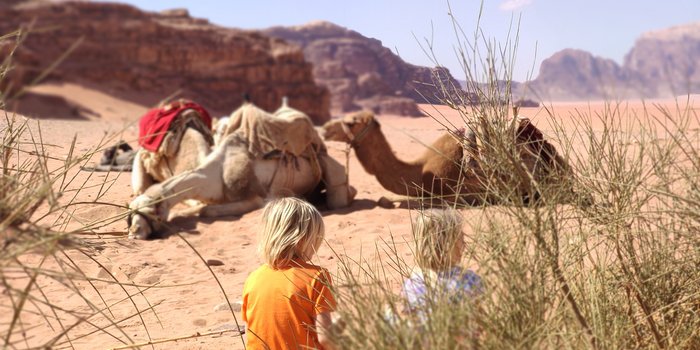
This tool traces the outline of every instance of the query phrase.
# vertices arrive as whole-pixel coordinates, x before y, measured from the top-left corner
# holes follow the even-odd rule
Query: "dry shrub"
[[[404,243],[391,240],[378,244],[373,256],[354,260],[340,255],[338,277],[339,312],[347,327],[337,338],[342,349],[542,348],[592,348],[596,349],[663,348],[691,349],[700,347],[700,238],[698,234],[700,206],[700,157],[697,130],[700,121],[691,99],[677,101],[675,110],[659,105],[646,105],[640,112],[621,102],[607,101],[604,111],[579,110],[569,115],[555,115],[552,107],[544,107],[549,123],[550,139],[571,167],[565,185],[535,179],[519,159],[512,132],[511,74],[517,48],[517,33],[502,44],[485,38],[479,29],[470,41],[453,19],[458,40],[457,49],[468,83],[466,94],[453,95],[454,87],[442,87],[444,102],[459,113],[464,124],[479,125],[474,130],[489,161],[481,162],[487,195],[500,199],[501,205],[463,208],[463,212],[474,233],[467,238],[468,256],[485,282],[485,294],[474,301],[456,305],[437,299],[430,307],[427,323],[404,311],[406,302],[398,287],[410,274],[414,259],[405,259],[395,248]],[[512,190],[524,184],[540,198],[533,206],[519,200],[523,193]],[[432,118],[452,131],[459,128],[435,110]],[[566,201],[572,194],[582,200]]]
[[[117,180],[115,176],[106,176],[100,183],[87,185],[94,174],[90,174],[82,180],[78,177],[79,167],[86,164],[92,157],[115,142],[119,133],[106,137],[84,154],[75,154],[75,137],[67,150],[44,142],[40,123],[0,110],[0,133],[2,137],[0,148],[0,342],[2,348],[84,348],[95,335],[111,339],[122,348],[137,348],[150,344],[165,343],[177,340],[229,333],[228,330],[205,334],[192,331],[192,335],[182,336],[179,329],[170,339],[152,339],[150,329],[155,326],[163,327],[156,311],[157,305],[150,302],[144,293],[150,289],[178,287],[171,285],[138,285],[127,277],[116,276],[100,260],[98,253],[111,238],[126,237],[126,232],[102,232],[102,228],[126,218],[128,211],[127,205],[118,205],[102,200]],[[74,214],[82,207],[116,206],[122,209],[117,214],[87,222]],[[139,343],[130,336],[135,329],[125,330],[126,325],[134,323],[147,334],[148,341]],[[12,68],[11,53],[0,64],[0,82]],[[218,283],[218,279],[201,255],[180,235],[176,233],[191,248]],[[52,330],[51,337],[36,338],[37,327],[48,327]],[[98,193],[90,201],[81,201],[86,195],[80,195],[90,188]],[[24,35],[18,32],[0,38],[20,42]],[[106,290],[121,292],[121,297],[103,298]],[[0,98],[0,109],[11,98],[4,94]],[[86,272],[96,266],[101,271],[96,275]],[[69,300],[82,302],[80,306],[69,304]],[[60,151],[68,155],[60,157],[53,156]],[[222,293],[227,295],[219,283]]]

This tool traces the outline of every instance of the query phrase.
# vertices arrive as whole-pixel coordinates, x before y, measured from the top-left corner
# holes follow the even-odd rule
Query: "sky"
[[[192,16],[206,18],[213,23],[229,27],[248,29],[260,29],[280,25],[285,26],[298,25],[318,20],[325,20],[356,31],[365,36],[376,38],[409,63],[426,66],[443,65],[458,79],[466,79],[454,49],[465,39],[456,37],[449,11],[472,43],[477,27],[485,38],[501,46],[514,47],[514,33],[518,33],[517,46],[512,80],[523,81],[536,77],[542,60],[565,48],[583,49],[597,56],[612,59],[620,64],[637,39],[642,33],[688,23],[700,21],[700,0],[483,0],[453,0],[449,2],[441,0],[360,0],[346,1],[322,0],[200,0],[196,1],[176,0],[120,0],[151,12],[174,8],[187,8]],[[431,41],[435,59],[428,56],[424,50]]]

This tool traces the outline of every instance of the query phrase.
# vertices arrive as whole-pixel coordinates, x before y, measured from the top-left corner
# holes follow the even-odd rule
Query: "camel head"
[[[223,139],[227,130],[228,124],[230,117],[227,116],[219,118],[214,118],[212,124],[213,137],[215,146],[219,145]]]
[[[145,194],[142,194],[134,199],[129,205],[130,214],[127,219],[128,233],[129,239],[146,239],[155,232],[159,231],[162,227],[163,220],[162,215],[159,215],[158,206],[153,199]]]
[[[347,143],[355,147],[368,132],[375,127],[379,127],[379,124],[376,120],[373,113],[368,111],[361,111],[347,115],[343,118],[330,121],[323,125],[323,136],[326,141],[338,141]]]

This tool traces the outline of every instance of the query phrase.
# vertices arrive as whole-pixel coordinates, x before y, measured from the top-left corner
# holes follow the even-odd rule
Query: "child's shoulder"
[[[480,276],[472,270],[461,266],[456,266],[449,270],[445,275],[450,277],[454,279],[471,280],[480,280]]]
[[[309,261],[293,260],[290,264],[295,267],[300,268],[319,271],[327,271],[327,269],[318,265],[315,264]]]
[[[257,268],[250,272],[247,278],[247,279],[252,280],[253,280],[267,273],[267,272],[273,270],[266,264],[264,264],[257,267]]]
[[[325,277],[329,276],[329,271],[325,268],[314,264],[310,262],[303,262],[298,264],[295,268],[302,271],[310,276],[316,277],[320,276]]]
[[[471,290],[475,292],[481,292],[483,289],[482,280],[480,276],[476,273],[473,270],[461,267],[457,267],[452,270],[451,277],[464,288]]]
[[[287,280],[291,278],[296,279],[323,279],[328,278],[329,272],[326,268],[306,262],[293,261],[288,266],[276,269],[267,264],[264,264],[258,267],[249,274],[246,280],[247,283],[251,283],[257,281],[269,281],[275,279],[282,279]]]

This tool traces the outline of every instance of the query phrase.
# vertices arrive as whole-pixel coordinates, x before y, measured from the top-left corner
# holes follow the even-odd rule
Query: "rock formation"
[[[645,33],[638,39],[626,56],[622,66],[611,60],[593,56],[589,53],[581,50],[565,49],[543,61],[537,79],[523,84],[516,94],[530,98],[535,97],[545,100],[563,100],[633,98],[656,98],[700,93],[700,22]]]
[[[334,113],[342,113],[363,108],[372,110],[376,113],[391,113],[405,115],[420,115],[415,103],[441,103],[442,93],[436,86],[443,85],[452,93],[461,86],[445,68],[430,68],[417,66],[406,63],[378,40],[366,37],[356,32],[328,22],[321,21],[293,27],[273,27],[263,31],[268,35],[286,40],[301,46],[307,59],[314,64],[314,74],[316,81],[331,91],[331,107]]]
[[[14,0],[0,7],[0,34],[11,33],[20,27],[29,32],[13,56],[13,69],[2,83],[3,91],[30,83],[67,52],[67,57],[45,78],[50,81],[63,81],[87,84],[114,94],[122,93],[137,98],[148,93],[159,98],[144,103],[154,103],[173,94],[195,100],[217,114],[228,113],[241,104],[244,93],[248,93],[254,103],[266,110],[274,110],[279,107],[283,96],[289,96],[289,105],[305,112],[318,124],[329,119],[330,96],[326,89],[313,82],[312,65],[305,61],[303,53],[300,49],[281,40],[268,37],[259,32],[225,28],[210,24],[205,20],[190,17],[186,10],[173,10],[156,13],[145,12],[127,5],[91,2],[72,2],[54,3],[43,1],[21,2]],[[0,61],[5,59],[16,43],[15,37],[0,41]]]
[[[546,100],[575,100],[580,98],[597,97],[609,97],[616,96],[619,91],[626,88],[626,78],[622,68],[612,60],[596,57],[586,51],[570,49],[565,49],[544,60],[541,64],[539,74],[535,80],[528,83],[527,88],[532,89],[523,95],[532,98]]]
[[[653,89],[648,93],[657,96],[675,96],[690,93],[700,93],[700,22],[683,25],[646,33],[637,40],[634,46],[625,57],[624,64],[625,69],[634,72],[641,83]]]

